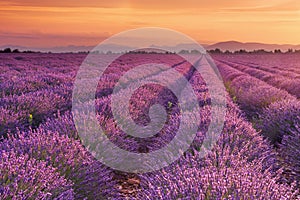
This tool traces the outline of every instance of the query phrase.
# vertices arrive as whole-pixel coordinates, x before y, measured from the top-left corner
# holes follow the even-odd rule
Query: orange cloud
[[[290,0],[286,1],[278,0],[270,0],[266,1],[256,0],[250,1],[226,0],[204,1],[199,0],[183,1],[176,0],[171,2],[156,0],[148,1],[142,0],[112,1],[105,0],[100,2],[96,0],[83,1],[79,0],[69,1],[62,0],[44,1],[30,0],[26,1],[16,0],[7,0],[0,3],[0,44],[8,43],[19,45],[51,46],[52,45],[95,45],[105,38],[113,34],[129,29],[147,26],[152,26],[170,28],[184,33],[192,37],[200,42],[215,42],[227,40],[237,40],[245,42],[286,43],[300,44],[300,5],[297,0]]]

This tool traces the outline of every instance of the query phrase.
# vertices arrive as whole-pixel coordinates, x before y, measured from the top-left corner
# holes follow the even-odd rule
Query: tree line
[[[18,49],[13,49],[13,50],[10,48],[6,48],[2,50],[0,50],[0,53],[41,53],[39,52],[29,50],[21,51]]]
[[[300,50],[288,49],[287,51],[283,51],[280,49],[276,49],[273,51],[267,51],[263,49],[254,50],[252,51],[248,51],[244,49],[242,49],[234,51],[228,51],[230,50],[223,51],[218,48],[215,49],[206,51],[209,53],[216,54],[242,54],[251,53],[266,53],[270,54],[275,53],[300,53]],[[33,51],[29,50],[21,51],[18,49],[4,48],[6,49],[0,50],[0,53],[42,53],[38,51]],[[180,52],[179,50],[179,54],[199,54],[202,53],[197,50],[181,50]],[[143,51],[130,51],[125,53],[142,53],[144,54],[159,53],[154,51],[149,52]],[[175,52],[168,52],[168,51],[164,53],[167,54],[175,54]],[[109,51],[105,53],[107,54],[111,54],[114,52]],[[87,52],[83,51],[84,52],[77,52],[80,53],[90,53],[88,50]],[[91,52],[94,53],[98,53],[96,52]],[[47,52],[50,53],[52,52]]]
[[[233,52],[228,50],[224,51],[221,50],[217,48],[217,49],[212,50],[208,50],[208,53],[212,53],[225,54],[237,54],[254,53],[270,53],[268,54],[277,53],[300,53],[300,50],[288,49],[287,51],[283,51],[280,49],[276,49],[273,51],[269,51],[262,49],[255,50],[251,51],[248,51],[244,49],[242,49],[234,51]]]

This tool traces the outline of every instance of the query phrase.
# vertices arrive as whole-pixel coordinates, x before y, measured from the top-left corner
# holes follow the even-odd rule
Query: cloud
[[[118,6],[121,1],[111,1],[105,0],[100,2],[97,0],[91,0],[87,1],[77,0],[68,1],[64,0],[53,0],[51,1],[47,0],[43,1],[37,0],[25,0],[27,1],[19,0],[5,0],[1,2],[2,5],[13,6],[21,6],[48,7],[114,7]]]
[[[233,0],[215,0],[211,1],[203,0],[188,0],[184,1],[180,0],[167,1],[155,0],[150,1],[142,0],[104,0],[100,1],[96,0],[89,0],[85,1],[79,0],[47,0],[43,1],[31,0],[4,0],[0,2],[0,18],[2,34],[0,34],[1,44],[7,39],[15,43],[31,43],[37,46],[40,39],[40,43],[52,45],[48,40],[53,40],[53,43],[83,44],[84,42],[88,44],[93,44],[98,42],[98,36],[104,38],[125,30],[147,26],[164,27],[180,31],[191,36],[202,40],[219,41],[236,38],[242,41],[253,40],[258,40],[267,42],[294,43],[299,43],[300,19],[300,10],[298,0],[270,0],[266,1],[258,0],[247,1]],[[39,30],[43,32],[41,33],[31,30]],[[10,32],[3,35],[3,31]],[[103,34],[106,30],[110,34]]]
[[[114,8],[120,7],[123,8],[148,9],[162,9],[167,10],[174,9],[178,9],[195,8],[200,10],[208,8],[209,9],[214,9],[226,7],[244,7],[251,6],[260,5],[262,1],[260,0],[247,1],[233,0],[230,1],[226,0],[216,0],[212,1],[202,0],[184,0],[186,1],[178,0],[169,1],[153,0],[110,0],[88,0],[84,1],[80,0],[47,0],[43,1],[37,0],[25,0],[27,1],[19,0],[5,0],[0,3],[4,5],[19,6],[23,6],[46,7],[91,7]],[[268,0],[268,2],[277,2],[281,0]]]
[[[108,33],[94,34],[96,33],[84,34],[55,34],[35,32],[31,33],[22,33],[8,32],[0,31],[0,44],[3,45],[7,44],[18,45],[37,47],[52,46],[65,46],[74,44],[79,45],[95,45],[109,37]]]
[[[268,1],[263,1],[257,2],[253,4],[246,6],[235,6],[225,7],[221,9],[225,11],[236,12],[270,12],[274,11],[279,12],[298,11],[300,10],[300,5],[298,2],[298,0],[284,0],[286,1],[278,0],[272,0]],[[252,1],[252,3],[254,2],[256,1]]]

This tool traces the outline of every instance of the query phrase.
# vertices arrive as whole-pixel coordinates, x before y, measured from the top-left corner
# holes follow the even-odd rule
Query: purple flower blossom
[[[292,130],[287,134],[283,136],[282,142],[279,146],[279,150],[280,162],[284,169],[284,176],[290,184],[291,183],[296,182],[299,189],[300,185],[300,144],[300,118],[298,115],[298,121],[295,125],[296,130]]]
[[[59,197],[61,199],[74,199],[74,193],[72,188],[73,184],[72,182],[68,181],[56,171],[56,169],[51,166],[48,166],[46,162],[37,160],[33,158],[26,154],[19,156],[12,151],[8,152],[2,151],[0,154],[0,180],[1,186],[0,195],[0,199],[54,199]]]
[[[257,128],[262,130],[262,133],[274,143],[281,141],[284,135],[288,135],[293,132],[299,132],[299,128],[300,118],[299,120],[300,112],[300,102],[297,100],[282,100],[284,101],[279,101],[272,104],[267,108],[263,110],[263,112],[259,115],[259,119],[260,119],[257,123]]]

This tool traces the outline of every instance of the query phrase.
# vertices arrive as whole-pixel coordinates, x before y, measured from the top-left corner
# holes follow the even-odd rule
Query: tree
[[[12,52],[10,48],[6,48],[2,51],[5,53],[11,53]]]
[[[282,53],[280,49],[276,49],[275,48],[274,53]]]
[[[21,52],[17,49],[15,49],[11,52],[14,53],[19,53]]]
[[[248,52],[244,49],[241,49],[240,48],[239,53],[246,53]]]
[[[224,53],[218,48],[214,49],[216,50],[210,50],[207,52],[212,53],[218,53],[219,54]]]

